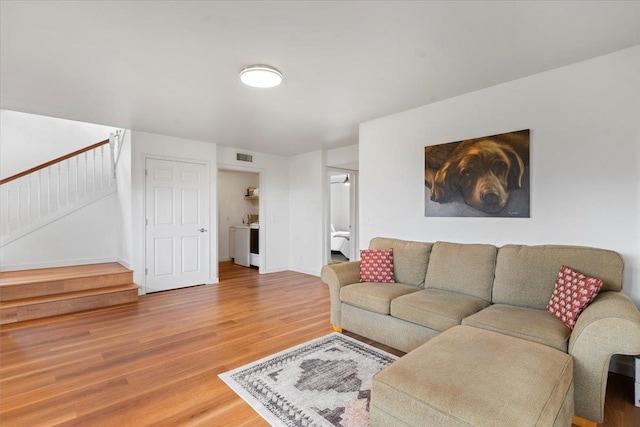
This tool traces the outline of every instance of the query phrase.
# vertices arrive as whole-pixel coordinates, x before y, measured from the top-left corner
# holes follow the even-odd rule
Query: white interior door
[[[152,159],[146,159],[145,171],[146,257],[146,293],[155,292],[206,283],[209,275],[209,185],[207,166],[195,163]]]

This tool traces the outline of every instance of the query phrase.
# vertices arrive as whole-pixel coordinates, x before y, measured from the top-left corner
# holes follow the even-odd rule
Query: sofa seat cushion
[[[494,332],[463,326],[457,326],[437,336],[385,368],[373,376],[370,407],[370,425],[375,426],[427,426],[434,427],[507,426],[570,427],[574,413],[573,360],[571,356],[546,346]]]
[[[481,298],[455,292],[437,289],[427,289],[398,297],[392,301],[390,314],[395,317],[442,332],[461,323],[462,319],[475,313],[487,307],[490,304]]]
[[[415,286],[397,283],[386,283],[364,282],[346,286],[340,289],[340,300],[345,303],[367,310],[382,314],[390,314],[390,305],[392,300],[400,296],[419,291],[422,289]]]
[[[540,310],[514,306],[496,304],[464,319],[461,324],[479,328],[486,329],[544,344],[562,351],[567,352],[569,338],[572,331],[555,316],[546,310]]]

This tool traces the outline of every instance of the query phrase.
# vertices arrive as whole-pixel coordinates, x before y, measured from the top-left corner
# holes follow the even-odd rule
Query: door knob
[[[197,230],[200,232],[204,232],[208,231],[204,228],[201,228]]]

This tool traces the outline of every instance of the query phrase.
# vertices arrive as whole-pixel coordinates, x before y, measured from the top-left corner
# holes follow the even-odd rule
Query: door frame
[[[358,170],[348,169],[330,166],[326,168],[325,179],[325,194],[324,225],[325,235],[323,240],[324,244],[323,257],[323,265],[331,264],[331,237],[330,233],[331,227],[331,176],[339,174],[347,174],[350,183],[349,194],[349,213],[351,229],[350,232],[350,250],[351,254],[350,261],[356,261],[360,259],[359,252],[359,214],[358,191],[359,179]]]
[[[216,173],[216,200],[215,209],[217,222],[219,215],[219,193],[218,189],[219,181],[217,178],[219,171],[241,172],[258,174],[258,178],[260,193],[258,202],[259,206],[259,220],[260,224],[259,233],[259,251],[261,255],[258,270],[259,274],[266,274],[266,238],[267,218],[265,198],[266,196],[264,174],[264,170],[260,168],[245,167],[223,164],[217,164]],[[219,234],[218,225],[216,221],[216,245],[219,241]],[[215,262],[218,263],[218,253],[216,249],[216,257]]]
[[[147,159],[198,164],[205,166],[206,170],[207,194],[209,209],[208,228],[210,232],[206,233],[207,244],[209,248],[209,258],[205,264],[205,268],[207,273],[207,277],[211,280],[212,266],[212,261],[214,254],[217,259],[217,246],[214,253],[212,250],[212,224],[215,219],[213,212],[211,201],[211,166],[209,161],[204,161],[200,159],[195,159],[153,154],[142,154],[142,160],[141,181],[142,185],[141,214],[140,223],[142,229],[140,247],[140,255],[142,262],[142,271],[140,275],[142,279],[139,284],[143,294],[147,294],[147,277],[146,270],[147,266],[146,253],[147,229],[145,222],[147,217],[146,206],[147,187],[146,178],[146,171]]]

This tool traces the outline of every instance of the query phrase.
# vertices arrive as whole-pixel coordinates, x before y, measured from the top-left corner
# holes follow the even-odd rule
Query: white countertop
[[[231,227],[236,228],[242,228],[246,229],[247,228],[258,229],[260,228],[260,224],[258,223],[254,223],[247,225],[247,224],[231,226]]]

